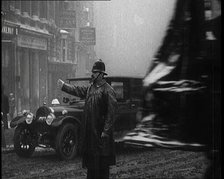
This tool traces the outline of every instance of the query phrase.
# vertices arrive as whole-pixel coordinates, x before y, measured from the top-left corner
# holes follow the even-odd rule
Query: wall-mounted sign
[[[21,47],[36,49],[43,50],[47,50],[47,40],[43,38],[39,38],[30,36],[22,35],[18,35],[17,40],[17,45]]]
[[[84,28],[80,28],[79,31],[79,41],[85,43],[87,45],[95,45],[96,43],[96,37],[95,28],[91,27],[82,27]]]
[[[68,29],[75,28],[76,26],[76,12],[71,10],[66,11],[62,12],[62,14],[60,16],[59,22],[59,26],[64,29]]]

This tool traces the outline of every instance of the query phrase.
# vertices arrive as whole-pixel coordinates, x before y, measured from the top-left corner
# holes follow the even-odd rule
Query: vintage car
[[[82,125],[81,121],[83,120],[83,109],[85,101],[77,97],[69,95],[63,92],[64,97],[60,105],[58,100],[54,98],[52,105],[48,107],[46,104],[37,109],[36,114],[32,114],[31,112],[24,110],[21,114],[14,118],[10,124],[11,127],[15,127],[14,140],[14,149],[17,154],[22,157],[30,157],[33,153],[36,147],[49,147],[55,149],[60,158],[64,160],[68,160],[73,158],[78,154],[80,150]],[[114,127],[114,137],[116,142],[122,142],[124,135],[136,126],[137,121],[136,116],[141,102],[142,78],[136,77],[106,77],[106,81],[113,87],[116,93],[116,97],[118,102],[118,107],[116,115],[116,121]],[[89,85],[90,78],[74,78],[70,79],[67,79],[68,83],[80,86]]]

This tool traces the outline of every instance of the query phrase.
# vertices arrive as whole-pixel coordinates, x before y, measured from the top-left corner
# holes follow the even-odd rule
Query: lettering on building
[[[14,35],[14,28],[12,27],[6,26],[2,26],[2,33],[7,34]]]
[[[76,12],[71,10],[67,10],[69,11],[64,11],[60,16],[59,22],[59,26],[64,29],[68,29],[75,28],[76,26]]]
[[[21,47],[36,49],[43,50],[47,50],[47,40],[42,38],[38,38],[24,35],[19,35],[17,39],[17,45]]]
[[[80,28],[79,35],[79,41],[85,43],[87,45],[95,45],[96,39],[95,28],[91,27],[82,27],[84,28]]]

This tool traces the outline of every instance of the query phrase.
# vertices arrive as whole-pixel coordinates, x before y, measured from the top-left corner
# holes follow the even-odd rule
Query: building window
[[[40,16],[39,14],[40,18],[47,18],[47,1],[39,1],[39,5],[40,9],[39,8],[40,12]]]
[[[8,11],[10,7],[10,5],[9,7],[10,3],[9,5],[10,1],[3,1],[1,2],[2,4],[2,10],[4,10]]]
[[[38,1],[31,1],[31,11],[32,15],[34,15],[38,16],[39,14],[38,13],[39,5]]]
[[[65,1],[64,3],[63,1],[63,10],[68,10],[69,8],[69,2]]]
[[[15,1],[10,1],[10,10],[13,11],[15,10]]]
[[[210,0],[205,0],[204,3],[205,1],[204,5],[205,9],[204,13],[205,19],[205,21],[208,21],[212,19],[212,14],[211,5],[212,5]],[[205,32],[206,40],[215,40],[215,37],[212,31],[210,30],[208,30]]]
[[[65,39],[61,40],[63,41],[63,48],[65,48],[66,40]]]
[[[53,20],[54,22],[55,18],[55,3],[56,2],[52,1],[47,2],[49,3],[49,4],[48,8],[49,6],[48,11],[49,13],[48,18],[49,20]]]
[[[15,1],[15,9],[21,10],[21,1],[19,0],[17,1]]]
[[[63,49],[63,62],[67,61],[66,60],[65,57],[66,59],[66,51],[67,50]]]
[[[210,9],[211,7],[211,0],[205,0],[204,3],[205,10],[206,9]]]
[[[28,15],[30,15],[31,5],[31,1],[21,1],[21,11],[24,12],[28,13]]]

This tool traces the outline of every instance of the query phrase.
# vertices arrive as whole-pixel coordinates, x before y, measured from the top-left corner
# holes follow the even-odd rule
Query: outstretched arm
[[[59,79],[58,82],[58,87],[63,91],[67,93],[81,98],[85,98],[87,94],[88,87],[83,87],[75,86],[68,84],[63,81]]]

